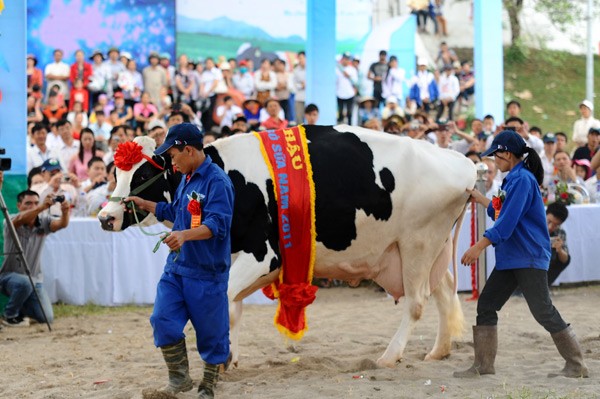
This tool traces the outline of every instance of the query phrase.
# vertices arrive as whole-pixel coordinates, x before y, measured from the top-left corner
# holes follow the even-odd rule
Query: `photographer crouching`
[[[40,303],[49,323],[53,322],[53,310],[48,296],[43,286],[40,257],[46,236],[68,226],[69,221],[70,203],[62,196],[48,196],[41,204],[37,193],[29,189],[18,194],[17,201],[18,214],[11,218],[23,250],[23,255],[30,266],[30,274],[34,283],[40,301],[37,300],[23,265],[18,256],[18,247],[10,233],[7,221],[4,222],[4,250],[5,258],[0,271],[0,292],[10,298],[6,305],[2,322],[5,326],[25,326],[29,325],[28,317],[41,323],[45,322]],[[56,202],[60,203],[61,216],[57,218],[50,215],[47,211]],[[2,185],[3,175],[0,171],[0,190]]]

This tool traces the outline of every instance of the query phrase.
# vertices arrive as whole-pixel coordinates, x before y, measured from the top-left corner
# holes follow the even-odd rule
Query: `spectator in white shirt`
[[[295,109],[296,123],[300,125],[303,121],[303,117],[305,109],[305,99],[306,77],[306,56],[304,51],[300,51],[297,56],[298,62],[293,71],[293,80],[295,91]]]
[[[110,136],[113,126],[108,122],[104,111],[100,110],[96,112],[96,123],[90,124],[89,127],[94,133],[95,138],[96,142],[100,144],[102,150],[106,150],[106,145]]]
[[[444,66],[444,70],[439,79],[438,85],[439,89],[439,96],[440,102],[438,106],[437,117],[438,121],[440,119],[446,107],[448,110],[448,120],[453,120],[453,110],[455,102],[460,92],[460,84],[457,77],[455,75],[453,66]]]
[[[261,105],[265,105],[266,100],[274,96],[274,91],[277,85],[277,80],[275,72],[272,69],[272,65],[270,59],[264,59],[261,61],[261,65],[258,71],[256,71],[254,75],[256,92],[257,92],[257,99]]]
[[[65,100],[69,99],[68,81],[70,76],[70,67],[66,63],[62,61],[63,55],[63,51],[59,49],[55,49],[53,54],[54,58],[54,62],[47,65],[44,72],[46,83],[46,97],[48,97],[51,89],[54,85],[58,86],[62,95]]]
[[[579,147],[587,145],[587,139],[588,133],[590,128],[600,128],[600,120],[593,118],[593,113],[594,107],[592,102],[588,100],[585,100],[580,103],[579,108],[581,114],[581,118],[574,123],[573,130],[573,134],[572,138],[575,143],[577,147]]]
[[[63,120],[61,120],[56,123],[50,124],[50,130],[47,135],[46,142],[46,146],[50,149],[54,151],[55,151],[63,145],[63,141],[61,137],[57,127],[58,123],[62,121]]]
[[[61,138],[61,146],[55,149],[56,154],[63,170],[67,170],[70,161],[79,151],[80,142],[74,139],[72,132],[72,127],[71,123],[65,120],[61,120],[56,124],[58,132]]]
[[[250,98],[254,95],[255,89],[254,79],[251,73],[248,68],[248,63],[246,60],[242,60],[239,64],[239,68],[238,72],[234,74],[232,79],[235,88],[241,92],[246,98]]]
[[[354,104],[354,98],[356,93],[356,89],[355,85],[358,79],[357,71],[351,63],[351,58],[349,54],[344,53],[336,69],[336,94],[338,105],[338,123],[342,123],[345,116],[348,124],[352,124],[352,115]]]
[[[500,188],[500,184],[496,178],[497,174],[497,169],[493,158],[489,157],[486,157],[481,161],[486,164],[488,168],[486,173],[486,177],[485,186],[486,192],[485,194],[487,198],[491,200],[493,196],[497,195]]]
[[[543,137],[544,151],[541,157],[542,164],[544,171],[544,181],[542,185],[545,187],[548,187],[550,181],[553,177],[554,169],[554,155],[557,150],[556,140],[556,136],[552,133],[548,133]]]
[[[36,123],[32,129],[32,140],[33,146],[27,148],[27,174],[33,167],[37,167],[42,165],[44,161],[51,158],[55,158],[54,153],[46,144],[47,134],[47,128],[45,124],[41,123]]]
[[[400,101],[400,105],[403,106],[405,96],[403,87],[406,81],[406,74],[404,69],[398,66],[398,61],[396,56],[391,56],[388,63],[389,67],[385,76],[382,87],[383,93],[383,97],[387,99],[388,97],[393,96]]]
[[[219,126],[222,128],[226,126],[230,128],[232,127],[233,121],[236,117],[243,114],[243,110],[239,106],[235,105],[234,101],[231,96],[225,96],[223,100],[223,104],[217,107],[216,114],[216,121],[219,122]]]
[[[118,84],[118,78],[120,73],[126,70],[125,66],[119,59],[119,55],[120,53],[118,48],[113,47],[109,49],[108,53],[109,59],[104,62],[105,67],[108,73],[108,77],[106,89],[106,93],[110,96],[119,89]]]

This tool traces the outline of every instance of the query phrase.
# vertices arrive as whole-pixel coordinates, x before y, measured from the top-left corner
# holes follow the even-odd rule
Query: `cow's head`
[[[181,178],[180,174],[173,171],[169,156],[164,157],[153,155],[156,145],[154,140],[148,137],[137,137],[134,141],[120,144],[115,153],[115,160],[117,183],[116,187],[108,204],[99,212],[98,217],[104,230],[113,231],[121,231],[132,225],[137,224],[136,219],[143,225],[150,225],[158,222],[152,214],[146,214],[141,212],[131,213],[125,213],[121,199],[131,195],[135,195],[154,202],[171,202],[177,187]],[[150,179],[154,179],[150,185],[142,187]]]

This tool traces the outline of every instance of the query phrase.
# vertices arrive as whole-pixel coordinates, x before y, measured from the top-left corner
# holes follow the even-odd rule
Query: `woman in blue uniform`
[[[475,359],[473,365],[467,370],[453,373],[456,378],[476,377],[484,374],[495,374],[494,363],[497,350],[497,313],[503,306],[516,288],[520,288],[534,318],[550,333],[559,352],[567,362],[563,370],[555,374],[570,377],[587,377],[588,373],[578,342],[572,329],[563,319],[552,303],[547,283],[547,277],[551,248],[544,207],[539,187],[542,182],[544,174],[540,158],[534,150],[526,146],[525,142],[516,132],[507,130],[496,135],[490,148],[481,156],[494,156],[495,164],[500,171],[508,173],[497,196],[491,201],[477,190],[469,190],[473,200],[487,207],[488,214],[495,222],[494,226],[485,231],[484,237],[463,254],[461,264],[471,265],[488,245],[495,246],[496,264],[478,300],[476,324],[473,328]]]

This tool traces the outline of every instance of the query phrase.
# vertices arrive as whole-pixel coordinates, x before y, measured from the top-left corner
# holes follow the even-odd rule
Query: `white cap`
[[[583,100],[579,105],[581,106],[581,105],[585,106],[591,110],[593,113],[594,108],[593,103],[591,101],[587,100]]]
[[[230,70],[231,68],[229,63],[227,62],[223,62],[219,65],[219,69],[222,70]]]
[[[391,95],[389,96],[388,96],[386,100],[386,104],[393,103],[397,104],[398,102],[396,97],[392,95]]]
[[[120,59],[121,57],[125,57],[129,60],[133,59],[132,58],[132,56],[130,52],[125,51],[121,51],[120,54]]]
[[[428,64],[427,60],[423,57],[419,57],[417,63],[418,66],[424,65],[425,66],[429,65]]]
[[[148,123],[148,131],[150,131],[156,127],[161,127],[164,129],[166,129],[166,125],[165,124],[162,120],[158,119],[155,119]]]

